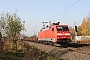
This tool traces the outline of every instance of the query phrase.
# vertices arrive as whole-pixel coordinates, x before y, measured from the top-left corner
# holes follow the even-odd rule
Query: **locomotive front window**
[[[57,26],[57,31],[62,31],[60,30],[67,31],[69,30],[67,26]]]
[[[65,31],[69,30],[67,26],[62,28],[64,29],[62,30],[66,30]]]
[[[57,27],[57,31],[58,29],[59,31],[63,29],[62,27]]]

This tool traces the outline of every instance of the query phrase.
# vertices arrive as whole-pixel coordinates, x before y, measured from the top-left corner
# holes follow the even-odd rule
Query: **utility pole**
[[[23,21],[23,40],[25,37],[24,33],[25,29],[25,21]]]
[[[35,28],[34,30],[34,36],[36,39]]]
[[[38,34],[38,27],[36,27],[36,37]]]
[[[51,25],[51,21],[49,21],[50,26],[49,27],[50,29]]]

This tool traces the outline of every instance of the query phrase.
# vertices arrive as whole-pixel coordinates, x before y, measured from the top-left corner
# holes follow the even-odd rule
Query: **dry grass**
[[[3,50],[1,51],[0,52],[2,52],[2,54],[0,53],[0,60],[23,60],[23,59],[26,59],[24,57],[26,57],[26,53],[25,50],[27,49],[25,47],[22,47],[23,44],[22,42],[21,43],[18,43],[18,47],[17,47],[18,49],[17,49],[17,52],[15,52],[15,50],[12,50],[12,43],[8,41],[5,41],[4,45]],[[3,51],[3,52],[2,52]]]
[[[5,44],[4,44],[4,53],[2,55],[0,55],[0,58],[1,60],[60,60],[60,59],[54,57],[46,53],[45,53],[41,51],[40,50],[33,46],[30,46],[30,44],[21,41],[21,42],[17,42],[18,46],[17,48],[18,48],[18,50],[17,53],[14,50],[11,50],[12,47],[12,44],[10,42],[5,42]],[[11,45],[10,45],[11,44]],[[62,59],[61,60],[62,60]]]
[[[0,53],[1,55],[4,51],[3,52],[4,46],[4,41],[0,41]]]

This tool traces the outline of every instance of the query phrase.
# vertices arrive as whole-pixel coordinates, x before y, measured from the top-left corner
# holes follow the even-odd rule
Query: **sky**
[[[30,36],[34,34],[37,34],[39,30],[40,30],[42,26],[42,22],[46,22],[46,21],[48,22],[49,21],[53,22],[58,21],[62,24],[68,24],[70,26],[76,25],[80,25],[82,22],[83,18],[88,17],[86,16],[90,14],[90,0],[0,0],[0,13],[4,12],[8,12],[7,11],[11,13],[13,13],[17,11],[18,16],[20,17],[22,21],[25,21],[25,27],[26,31],[23,32],[28,36]]]

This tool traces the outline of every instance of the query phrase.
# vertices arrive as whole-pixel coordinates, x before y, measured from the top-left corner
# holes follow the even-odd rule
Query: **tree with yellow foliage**
[[[80,27],[82,26],[78,26],[78,30],[77,35],[79,36],[83,35],[81,33],[82,28]]]
[[[82,28],[81,33],[82,35],[86,36],[88,31],[87,28],[87,22],[85,18],[84,18],[81,25],[81,30]]]
[[[79,34],[83,36],[90,36],[90,18],[84,18],[81,25],[78,27],[78,32],[79,30],[78,34],[79,36]]]

